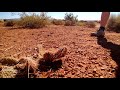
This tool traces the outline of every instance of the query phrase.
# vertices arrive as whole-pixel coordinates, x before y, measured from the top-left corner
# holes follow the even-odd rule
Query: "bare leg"
[[[110,12],[102,12],[100,25],[101,27],[105,27],[108,21],[110,14]]]

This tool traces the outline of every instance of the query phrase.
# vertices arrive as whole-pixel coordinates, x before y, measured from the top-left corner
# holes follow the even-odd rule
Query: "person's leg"
[[[101,17],[100,27],[96,33],[92,33],[91,35],[96,36],[104,36],[105,35],[104,31],[109,18],[110,14],[110,12],[102,12]]]
[[[101,16],[101,20],[100,25],[101,27],[105,27],[108,21],[110,14],[110,12],[102,12]]]

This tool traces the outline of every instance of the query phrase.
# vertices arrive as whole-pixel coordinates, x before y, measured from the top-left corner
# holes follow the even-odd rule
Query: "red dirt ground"
[[[42,44],[43,46],[46,50],[52,48],[58,49],[59,48],[65,46],[67,47],[68,51],[66,56],[62,58],[62,67],[57,70],[52,70],[41,72],[39,72],[38,77],[39,78],[112,78],[119,77],[120,53],[120,34],[112,32],[107,32],[106,30],[106,37],[101,39],[96,37],[91,37],[90,34],[91,33],[97,30],[97,28],[91,28],[76,26],[49,26],[49,27],[38,29],[13,29],[4,27],[0,27],[0,57],[4,57],[13,56],[16,58],[19,58],[25,56],[31,55],[35,52],[32,52],[32,48],[35,48],[38,44]]]

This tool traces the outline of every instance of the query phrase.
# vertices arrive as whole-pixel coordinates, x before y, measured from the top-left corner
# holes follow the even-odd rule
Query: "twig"
[[[29,70],[30,66],[28,63],[28,62],[27,60],[28,70],[28,79],[29,77],[29,72],[30,68]]]

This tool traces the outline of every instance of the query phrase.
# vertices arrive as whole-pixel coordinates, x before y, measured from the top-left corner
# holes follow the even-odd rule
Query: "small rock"
[[[93,74],[88,74],[88,76],[93,77]]]
[[[81,68],[80,72],[81,70],[81,72],[85,72],[85,68]]]
[[[96,72],[98,70],[95,68],[92,70]]]
[[[89,60],[96,60],[98,58],[96,57],[89,57]]]
[[[100,78],[105,78],[102,76],[100,76]]]
[[[75,42],[72,42],[72,44],[75,44]]]
[[[39,48],[37,47],[33,49],[39,53]]]
[[[58,46],[54,46],[54,48],[58,48]]]
[[[34,53],[33,56],[33,58],[38,58],[38,54]]]
[[[50,32],[50,34],[53,34],[53,32]]]
[[[99,75],[98,74],[94,74],[95,77],[99,77]]]
[[[78,63],[77,66],[81,67],[85,66],[81,63]]]
[[[69,78],[73,78],[73,75],[69,74],[67,74],[66,77]]]
[[[107,69],[107,66],[105,65],[104,64],[101,68],[101,70]]]

